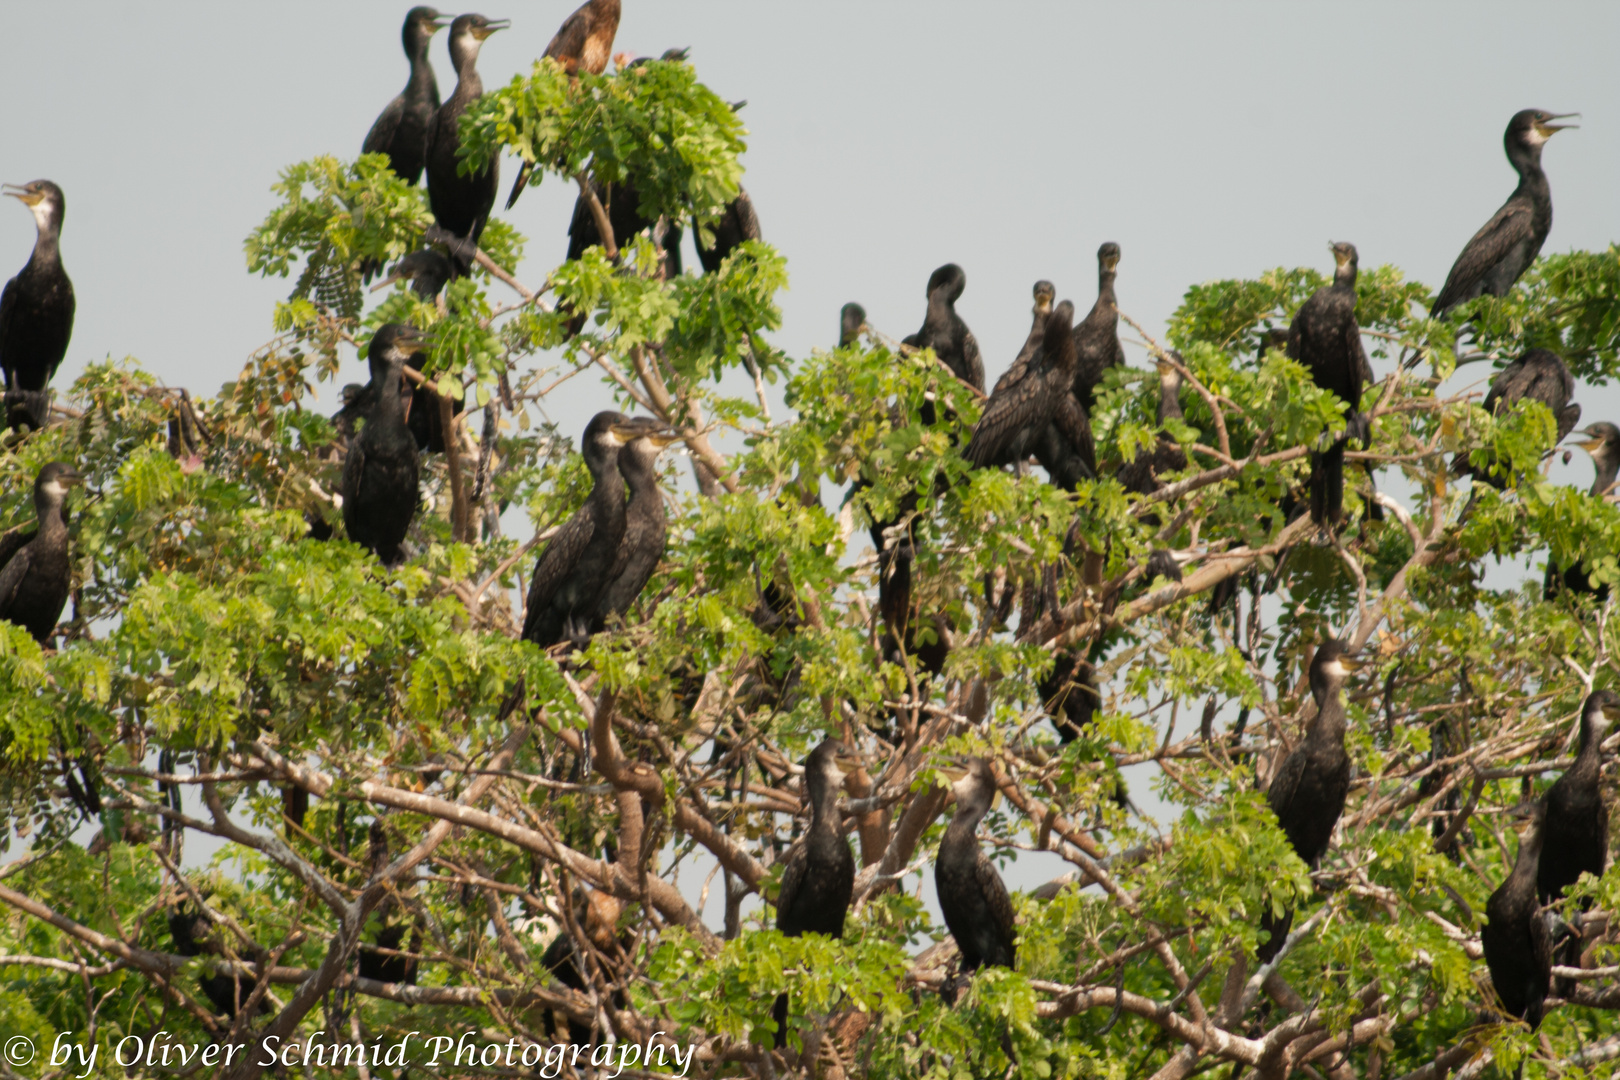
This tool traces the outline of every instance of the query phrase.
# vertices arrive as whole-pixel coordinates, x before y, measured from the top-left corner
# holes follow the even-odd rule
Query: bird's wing
[[[741,240],[762,240],[762,229],[749,193],[739,185],[738,195],[731,205],[737,217],[738,230]]]
[[[5,329],[11,322],[17,302],[18,290],[16,278],[10,278],[0,293],[0,343],[6,338]],[[11,383],[11,362],[0,352],[0,370],[4,370],[6,386],[9,390]]]
[[[20,584],[27,574],[31,563],[31,553],[25,547],[20,549],[8,560],[0,571],[0,615],[7,611],[12,603]]]
[[[1533,236],[1532,208],[1528,204],[1510,200],[1478,231],[1465,247],[1454,264],[1431,311],[1441,313],[1470,297],[1472,287],[1517,245],[1525,242]]]
[[[999,928],[1011,929],[1015,923],[1015,912],[1008,892],[1001,876],[989,859],[981,851],[975,863],[975,875],[980,889],[993,919]]]
[[[1267,791],[1267,800],[1268,804],[1280,821],[1286,815],[1297,792],[1304,771],[1305,761],[1304,755],[1297,750],[1288,756],[1280,766]]]
[[[360,496],[360,487],[365,474],[365,454],[363,437],[351,440],[345,454],[342,481],[342,491],[346,500],[345,506]]]
[[[1580,420],[1582,410],[1579,403],[1570,403],[1557,412],[1557,442],[1562,442],[1573,431]]]
[[[976,389],[982,392],[985,385],[984,370],[979,346],[971,331],[965,331],[963,343],[964,380]]]
[[[806,846],[802,837],[786,853],[783,873],[776,900],[777,922],[779,930],[785,912],[790,912],[793,908],[796,896],[804,880],[807,865]]]
[[[362,153],[388,153],[404,112],[405,105],[403,95],[394,98],[377,118],[367,135],[363,144]]]
[[[1007,387],[989,400],[974,431],[964,456],[976,466],[985,467],[1003,464],[1002,457],[1019,432],[1037,423],[1044,424],[1049,417],[1041,407],[1046,388],[1044,379],[1027,377]]]
[[[33,540],[38,533],[38,527],[24,529],[21,525],[0,534],[0,569],[4,568],[16,553]]]
[[[589,26],[584,10],[576,10],[564,22],[548,45],[543,56],[558,59],[570,75],[575,74],[586,44]]]
[[[1090,471],[1091,479],[1097,476],[1096,454],[1094,440],[1085,409],[1072,393],[1062,393],[1053,417],[1053,423],[1067,440]]]
[[[536,611],[548,604],[558,588],[573,569],[594,535],[594,515],[591,504],[587,502],[558,531],[548,544],[537,561],[527,600],[528,617],[533,618]]]

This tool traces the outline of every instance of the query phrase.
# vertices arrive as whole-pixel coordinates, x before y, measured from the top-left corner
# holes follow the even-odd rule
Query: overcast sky
[[[797,357],[833,342],[839,306],[858,299],[876,326],[897,338],[918,327],[930,270],[955,260],[969,277],[959,309],[979,337],[991,381],[1013,358],[1028,328],[1031,283],[1048,277],[1083,313],[1095,298],[1095,248],[1107,239],[1123,246],[1118,292],[1122,310],[1157,331],[1190,284],[1290,264],[1330,271],[1329,239],[1356,242],[1364,268],[1390,262],[1436,288],[1462,246],[1514,188],[1501,132],[1520,107],[1582,112],[1581,129],[1557,135],[1544,152],[1556,213],[1546,252],[1603,247],[1620,234],[1620,80],[1614,58],[1620,7],[1612,4],[1368,4],[788,3],[627,1],[615,49],[644,55],[688,45],[700,77],[728,100],[747,98],[747,180],[767,238],[787,256],[791,277],[778,344]],[[270,334],[273,306],[291,284],[248,277],[241,241],[274,205],[269,188],[285,165],[323,153],[354,157],[374,117],[407,79],[398,30],[408,3],[12,3],[0,34],[0,181],[56,180],[68,198],[62,253],[79,297],[76,328],[59,387],[95,358],[134,355],[166,381],[211,395]],[[527,71],[576,0],[488,8],[513,26],[487,41],[478,65],[489,87]],[[554,180],[527,193],[509,219],[530,241],[520,278],[538,284],[564,252],[572,192]],[[21,268],[33,243],[34,221],[20,204],[0,204],[0,277]],[[606,389],[577,379],[549,412],[565,419],[607,404]],[[1586,420],[1620,417],[1620,396],[1582,388]],[[441,33],[431,54],[446,96],[455,82]],[[1584,486],[1591,467],[1580,455],[1556,474]],[[351,357],[340,382],[365,377]]]

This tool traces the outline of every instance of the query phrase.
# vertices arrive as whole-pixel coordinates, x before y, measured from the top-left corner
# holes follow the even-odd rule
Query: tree
[[[1348,530],[1327,540],[1282,509],[1320,435],[1343,426],[1343,408],[1265,340],[1324,279],[1305,269],[1193,287],[1171,321],[1166,358],[1186,376],[1186,420],[1168,425],[1190,465],[1151,496],[1127,495],[1111,473],[1063,493],[1036,475],[970,470],[960,454],[982,401],[932,358],[870,331],[860,344],[792,359],[770,345],[786,263],[766,242],[745,242],[716,274],[666,277],[651,234],[689,219],[707,230],[738,191],[741,124],[686,63],[662,61],[572,81],[549,62],[484,99],[462,122],[469,167],[507,150],[579,189],[606,242],[532,287],[511,276],[523,238],[493,221],[474,276],[451,283],[442,310],[399,287],[367,312],[358,265],[411,251],[432,225],[420,190],[398,182],[380,156],[306,161],[282,174],[282,204],[245,244],[253,272],[298,277],[269,342],[212,398],[161,385],[133,361],[92,365],[47,426],[0,456],[4,524],[26,523],[30,481],[45,461],[71,460],[90,480],[73,513],[76,590],[54,651],[0,623],[0,724],[8,829],[29,846],[0,879],[6,1028],[48,1046],[59,1030],[99,1043],[107,1076],[118,1040],[377,1043],[476,1030],[480,1045],[541,1046],[571,1022],[598,1044],[695,1049],[694,1074],[1439,1077],[1472,1061],[1541,1076],[1612,1058],[1620,1041],[1610,924],[1586,914],[1587,971],[1569,973],[1539,1035],[1496,1015],[1477,940],[1485,900],[1512,861],[1507,811],[1566,764],[1574,713],[1588,689],[1614,683],[1609,604],[1484,583],[1485,560],[1549,555],[1620,585],[1620,514],[1606,501],[1544,480],[1554,420],[1538,403],[1499,417],[1436,389],[1459,363],[1553,347],[1591,384],[1616,372],[1620,249],[1544,257],[1510,295],[1425,319],[1430,291],[1387,266],[1361,276],[1358,309],[1380,375],[1360,404],[1374,441],[1349,457],[1383,469],[1385,521],[1368,520],[1369,487],[1350,493]],[[516,641],[522,584],[539,542],[583,500],[588,481],[566,434],[534,423],[529,407],[563,379],[591,371],[613,402],[676,426],[707,490],[680,497],[665,562],[630,617],[573,655]],[[344,350],[390,320],[430,327],[435,345],[421,378],[443,401],[465,400],[446,455],[429,456],[410,562],[390,572],[352,543],[311,539],[312,526],[333,525],[342,439],[309,398]],[[937,770],[961,753],[993,761],[1008,802],[980,832],[1000,856],[1051,850],[1073,869],[1019,897],[1019,969],[982,971],[953,1006],[940,999],[954,947],[903,885],[937,845],[948,800]],[[1356,777],[1334,847],[1314,872],[1294,855],[1259,791],[1312,712],[1303,665],[1333,631],[1376,659],[1348,699]],[[807,815],[794,766],[828,732],[863,756],[845,791],[860,870],[846,939],[783,938],[746,898],[773,896],[783,854]],[[914,600],[950,653],[939,675],[881,650],[874,559],[854,527],[904,516],[915,541]],[[1092,419],[1101,461],[1116,464],[1156,445],[1156,381],[1131,368],[1109,373]],[[1062,650],[1095,656],[1107,692],[1101,714],[1065,745],[1049,730],[1039,685]],[[1114,801],[1121,767],[1152,762],[1174,819],[1154,828]],[[652,231],[616,237],[593,185],[630,182]],[[706,870],[724,889],[724,929],[706,926],[678,882]],[[1504,486],[1466,491],[1447,469],[1456,452],[1498,465]],[[1297,910],[1275,962],[1256,968],[1261,913]],[[1148,577],[1149,554],[1165,546],[1193,556],[1179,582]],[[1563,902],[1611,911],[1620,883],[1613,871]],[[789,1048],[771,1055],[772,1000],[790,990]],[[183,868],[186,844],[220,842],[208,870]],[[503,533],[502,510],[526,512],[531,540]],[[764,384],[784,384],[791,415],[771,416]],[[734,372],[750,374],[754,398],[725,392]],[[257,1075],[257,1055],[240,1055],[223,1074]]]

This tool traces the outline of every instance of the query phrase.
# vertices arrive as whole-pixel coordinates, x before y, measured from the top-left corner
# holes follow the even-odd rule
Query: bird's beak
[[[857,756],[850,754],[835,755],[835,764],[845,775],[858,771],[864,767],[864,762]]]
[[[1111,272],[1115,271],[1120,257],[1116,255],[1111,255],[1104,258],[1103,263],[1104,269]]]
[[[371,287],[370,292],[374,293],[383,290],[398,281],[403,279],[404,275],[396,271],[388,275],[388,276]]]
[[[968,775],[968,771],[965,767],[959,766],[948,766],[937,769],[940,774],[947,777],[953,784],[962,780]]]
[[[613,425],[610,429],[614,436],[623,444],[649,434],[647,418],[636,418],[622,424]]]
[[[416,356],[428,348],[429,343],[425,335],[413,330],[411,334],[396,339],[396,346],[405,356],[410,357]]]
[[[75,471],[58,474],[57,482],[67,487],[75,487],[83,485],[84,481],[84,477]]]
[[[1620,704],[1607,704],[1602,707],[1602,711],[1605,717],[1611,721],[1615,721],[1620,720]]]
[[[1353,672],[1364,668],[1367,664],[1366,660],[1358,656],[1353,656],[1349,654],[1342,654],[1339,658],[1339,663],[1348,671]]]
[[[1567,128],[1578,128],[1580,125],[1568,124],[1550,124],[1539,120],[1536,124],[1537,132],[1544,137],[1549,137],[1558,130],[1563,130]],[[1549,121],[1574,117],[1579,117],[1580,113],[1571,113],[1567,114],[1555,114],[1548,117]]]
[[[16,198],[27,205],[32,206],[36,205],[43,200],[44,196],[43,192],[33,191],[24,186],[8,184],[3,184],[3,194]]]
[[[680,441],[682,437],[679,432],[672,429],[665,429],[645,436],[656,446],[661,449]]]
[[[448,28],[453,22],[456,16],[452,15],[438,15],[430,24],[435,32],[438,30]]]
[[[510,19],[499,19],[497,20],[489,20],[484,26],[473,28],[473,33],[481,42],[496,32],[508,28],[510,24]]]

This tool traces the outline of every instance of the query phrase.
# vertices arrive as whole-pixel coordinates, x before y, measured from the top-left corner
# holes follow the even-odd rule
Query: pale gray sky
[[[1329,268],[1328,240],[1353,240],[1366,268],[1392,261],[1432,287],[1516,182],[1500,146],[1507,118],[1524,106],[1583,112],[1582,129],[1558,135],[1544,153],[1556,210],[1546,251],[1603,247],[1620,234],[1620,92],[1612,50],[1620,35],[1620,6],[1596,3],[1338,4],[821,2],[812,4],[627,0],[615,49],[646,55],[686,45],[701,77],[727,99],[747,98],[747,177],[767,238],[787,256],[792,280],[778,343],[796,357],[832,343],[840,304],[860,300],[876,326],[898,337],[921,323],[928,272],[948,260],[965,267],[969,284],[959,308],[979,338],[991,379],[1012,360],[1027,331],[1030,284],[1047,277],[1084,312],[1095,295],[1095,248],[1106,239],[1121,243],[1120,306],[1157,331],[1191,282],[1255,274],[1278,264]],[[70,204],[62,246],[80,306],[62,386],[93,357],[134,355],[165,380],[211,395],[270,334],[273,305],[290,285],[247,276],[240,242],[274,205],[269,189],[282,166],[323,153],[353,157],[374,117],[407,78],[398,36],[406,1],[134,4],[9,0],[0,34],[0,180],[55,179]],[[577,0],[485,8],[514,25],[486,43],[479,66],[489,87],[527,70]],[[530,241],[522,278],[538,284],[563,253],[572,192],[554,181],[527,193],[509,219]],[[32,217],[10,201],[0,208],[0,279],[22,267],[34,238]],[[568,419],[607,402],[606,389],[577,379],[549,412]],[[1620,417],[1620,395],[1582,388],[1587,420]],[[432,54],[444,94],[455,82],[440,34]],[[1591,468],[1581,456],[1554,474],[1585,485]],[[352,357],[344,377],[364,378]]]

